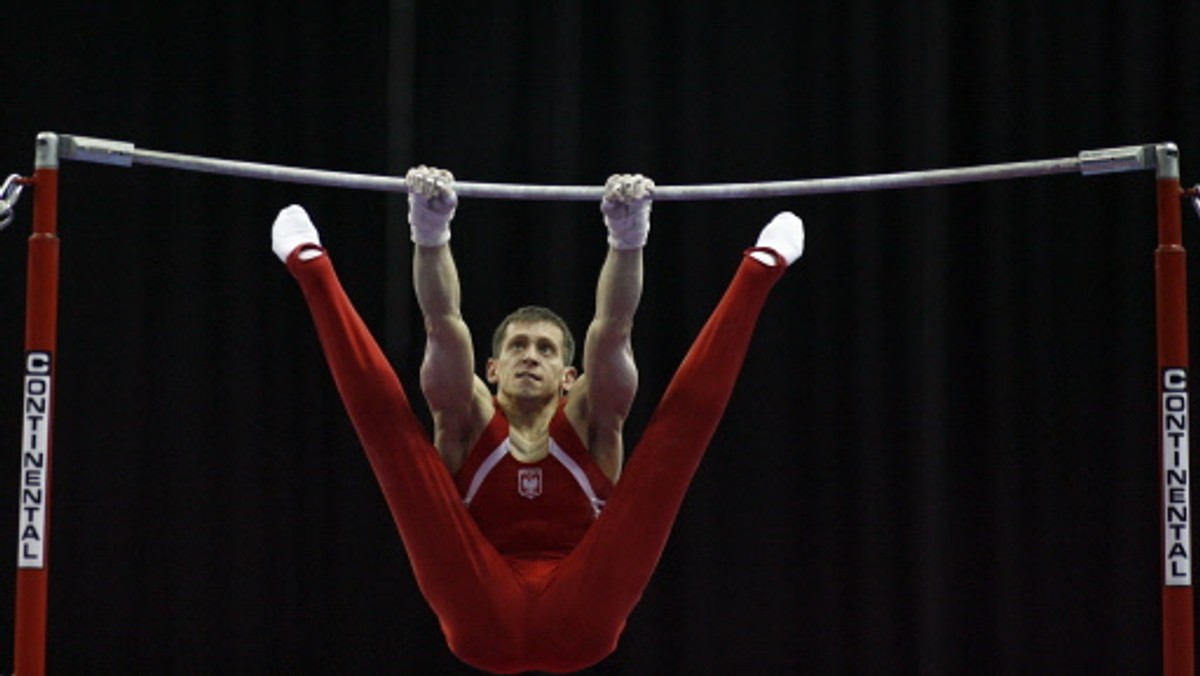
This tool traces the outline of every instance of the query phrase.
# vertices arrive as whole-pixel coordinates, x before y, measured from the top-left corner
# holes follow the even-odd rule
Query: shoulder
[[[489,389],[480,379],[476,378],[470,398],[459,407],[447,407],[433,412],[434,444],[447,467],[452,474],[457,472],[474,446],[496,415],[497,409]]]
[[[609,479],[615,482],[619,476],[623,462],[623,429],[625,417],[620,411],[611,411],[598,410],[590,399],[586,376],[581,376],[569,392],[561,413],[582,443],[589,454]]]
[[[586,374],[580,376],[566,395],[566,401],[563,407],[563,412],[585,441],[596,435],[606,432],[621,433],[628,410],[628,402],[624,401],[614,403],[597,394]]]

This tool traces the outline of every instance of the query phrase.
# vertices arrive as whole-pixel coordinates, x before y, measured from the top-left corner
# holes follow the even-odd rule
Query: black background
[[[662,561],[615,654],[590,673],[1151,674],[1161,667],[1153,306],[1154,182],[1150,172],[1096,177],[1058,176],[979,185],[790,199],[656,204],[635,344],[643,383],[627,432],[632,440],[757,230],[781,208],[806,219],[809,252],[775,289],[728,413],[690,492]],[[1180,144],[1185,185],[1200,149],[1200,81],[1194,68],[1198,2],[532,2],[12,2],[0,18],[1,172],[31,173],[35,133],[45,130],[118,139],[163,151],[395,175],[418,162],[451,168],[462,181],[599,185],[613,171],[642,171],[662,185],[822,177],[1061,157],[1096,148],[1168,141]],[[471,673],[452,658],[413,583],[404,552],[327,373],[298,290],[269,249],[269,226],[278,208],[299,201],[314,215],[349,292],[412,390],[421,347],[402,197],[175,172],[64,163],[60,203],[62,266],[57,384],[49,664],[56,674]],[[605,236],[595,204],[463,200],[453,231],[469,323],[483,336],[515,304],[550,304],[580,328],[588,319]],[[0,242],[0,403],[2,541],[16,543],[26,239],[33,199],[28,191]],[[11,635],[11,584],[0,584],[0,637]],[[0,639],[0,672],[12,661],[11,641]],[[12,580],[16,552],[0,557],[2,576]],[[1187,244],[1194,247],[1195,214],[1186,207]]]

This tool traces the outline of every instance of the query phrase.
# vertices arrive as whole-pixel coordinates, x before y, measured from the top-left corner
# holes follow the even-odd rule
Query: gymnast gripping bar
[[[831,178],[739,183],[656,186],[653,196],[656,201],[689,201],[761,198],[859,192],[957,184],[1071,173],[1090,175],[1154,169],[1157,145],[1151,144],[1084,151],[1073,157],[940,169]],[[388,192],[407,192],[403,178],[303,168],[181,154],[138,148],[133,143],[64,134],[59,137],[59,156],[64,159],[128,167],[134,164],[273,181]],[[455,181],[456,192],[462,197],[519,200],[592,201],[602,199],[603,187],[505,184]]]

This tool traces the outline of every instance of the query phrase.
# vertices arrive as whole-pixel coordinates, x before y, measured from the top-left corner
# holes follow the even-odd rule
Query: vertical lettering
[[[47,503],[48,497],[46,473],[49,450],[51,403],[51,354],[41,351],[32,351],[26,354],[23,410],[24,414],[22,440],[19,520],[18,567],[38,569],[44,568],[45,554]]]
[[[1187,371],[1182,368],[1168,368],[1163,371],[1161,385],[1161,444],[1164,551],[1164,583],[1168,586],[1190,586],[1192,582],[1189,482],[1189,400],[1187,390]]]

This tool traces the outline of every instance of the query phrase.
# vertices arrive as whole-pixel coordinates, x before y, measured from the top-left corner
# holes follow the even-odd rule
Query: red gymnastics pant
[[[293,251],[287,266],[302,288],[335,381],[401,535],[419,587],[437,616],[451,651],[465,663],[496,673],[530,671],[571,672],[593,665],[612,653],[628,618],[655,569],[687,489],[725,409],[767,294],[784,269],[744,257],[733,281],[676,372],[599,518],[567,557],[543,562],[504,558],[482,534],[465,507],[450,474],[413,411],[396,374],[343,291],[327,254],[304,262]]]

